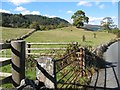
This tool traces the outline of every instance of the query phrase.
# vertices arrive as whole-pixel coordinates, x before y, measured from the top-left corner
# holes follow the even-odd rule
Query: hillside
[[[19,38],[24,35],[33,30],[33,29],[17,28],[10,28],[4,27],[0,27],[0,35],[1,33],[0,38],[0,43],[3,42],[3,43],[7,41],[6,40],[14,39]]]
[[[74,27],[63,27],[65,28],[52,29],[54,30],[46,31],[37,31],[34,33],[29,37],[25,39],[28,42],[78,42],[82,44],[80,45],[87,45],[96,46],[110,41],[110,40],[115,38],[117,36],[114,34],[105,32],[95,31],[89,31],[82,29],[81,29]],[[84,35],[86,39],[83,43],[82,39],[83,35]],[[96,38],[94,38],[94,33],[96,34]]]
[[[0,14],[2,17],[2,24],[0,24],[1,25],[5,27],[12,27],[16,28],[20,27],[25,28],[29,28],[30,26],[33,22],[37,22],[41,27],[41,28],[50,29],[62,27],[68,26],[70,23],[67,21],[63,19],[57,17],[53,18],[45,17],[47,16],[35,15],[29,15],[15,14],[1,13]]]

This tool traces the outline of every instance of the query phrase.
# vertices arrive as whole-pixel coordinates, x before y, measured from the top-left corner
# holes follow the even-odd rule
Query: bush
[[[36,59],[35,61],[34,56],[30,55],[32,56],[28,56],[26,59],[26,64],[25,62],[26,66],[25,64],[26,68],[27,69],[31,69],[36,67]]]
[[[120,31],[117,27],[116,29],[111,30],[111,33],[116,34],[116,37],[119,38],[120,38]]]
[[[33,22],[30,26],[30,28],[32,28],[36,30],[40,30],[40,27],[38,23],[37,22]]]
[[[31,55],[32,56],[28,56],[26,59],[26,64],[25,62],[26,66],[25,64],[26,68],[25,70],[27,71],[25,71],[26,75],[27,78],[35,80],[36,76],[36,60],[34,59],[35,57]]]
[[[120,38],[120,32],[117,33],[117,38]]]

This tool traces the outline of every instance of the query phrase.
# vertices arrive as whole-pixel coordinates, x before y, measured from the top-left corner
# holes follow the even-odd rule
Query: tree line
[[[35,15],[28,15],[16,14],[0,13],[2,17],[2,23],[0,25],[5,26],[3,27],[7,27],[20,28],[18,27],[27,28],[33,28],[37,30],[46,30],[58,28],[69,26],[70,24],[69,22],[63,19],[57,17],[51,18],[45,17],[47,16]],[[73,18],[73,26],[76,26],[78,28],[83,28],[84,24],[88,24],[89,22],[89,18],[84,11],[80,10],[77,10],[71,17],[72,20]],[[118,31],[118,30],[117,26],[115,25],[114,24],[114,23],[111,17],[106,17],[101,21],[101,25],[98,25],[104,30],[108,30],[110,32],[114,29],[116,29],[117,29],[117,33]],[[114,31],[115,33],[116,31],[114,30]]]
[[[0,13],[2,17],[2,23],[0,25],[4,27],[20,28],[33,28],[43,30],[45,30],[59,28],[69,26],[70,24],[69,22],[63,19],[57,17],[51,18],[45,17],[47,16],[35,15],[29,15],[15,14],[1,13]]]

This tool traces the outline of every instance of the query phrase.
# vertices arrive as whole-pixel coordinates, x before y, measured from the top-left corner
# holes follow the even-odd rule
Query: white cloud
[[[102,4],[98,6],[100,7],[98,8],[104,9],[105,5],[104,4]]]
[[[67,11],[68,14],[73,14],[75,12],[68,10],[70,11]]]
[[[44,16],[51,18],[58,17],[60,16],[51,15],[45,14]]]
[[[18,7],[13,11],[26,11],[26,8],[24,8],[20,6]]]
[[[40,15],[40,12],[39,11],[35,11],[29,12],[31,11],[27,10],[25,11],[19,12],[24,15],[29,14],[36,15]]]
[[[89,17],[89,24],[98,25],[100,25],[100,23],[103,19],[105,17]]]
[[[66,20],[68,21],[68,22],[72,24],[73,23],[73,19]]]
[[[76,5],[81,6],[92,6],[92,4],[90,2],[86,1],[81,1]]]
[[[92,22],[96,21],[100,21],[105,17],[89,17],[89,21]]]
[[[13,4],[18,6],[18,5],[31,2],[34,0],[9,0],[9,2],[13,3]]]
[[[0,12],[9,13],[10,13],[10,11],[2,9],[0,9]]]
[[[16,10],[13,11],[17,11],[24,15],[28,14],[39,15],[40,15],[40,12],[38,11],[30,11],[23,7],[20,6],[14,9]]]
[[[112,4],[114,5],[117,1],[118,3],[118,0],[112,0]]]
[[[40,12],[38,11],[32,11],[31,14],[36,15],[40,15]]]
[[[94,24],[100,25],[100,24],[103,19],[104,18],[106,17],[89,17],[89,24],[91,24],[96,25]],[[113,16],[109,16],[113,19],[117,19],[117,17]]]

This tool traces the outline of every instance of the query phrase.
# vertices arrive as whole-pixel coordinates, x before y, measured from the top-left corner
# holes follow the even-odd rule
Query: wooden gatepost
[[[20,81],[25,78],[25,41],[23,40],[19,40],[17,41],[11,41],[11,45],[12,57],[12,76],[13,86],[17,87],[18,86],[20,85]]]
[[[77,60],[79,61],[80,72],[81,70],[81,76],[85,75],[84,74],[85,64],[85,56],[84,58],[85,55],[84,48],[78,48],[80,49],[76,52],[77,56]]]

